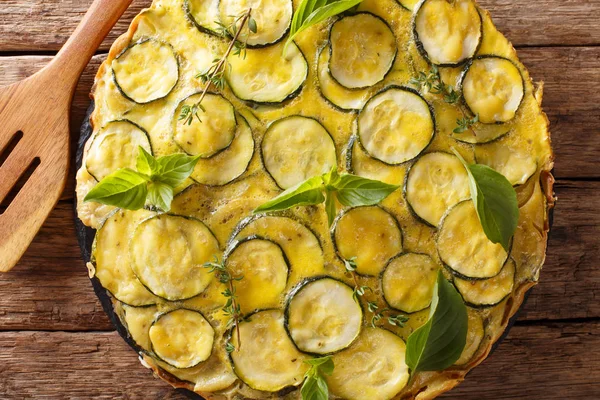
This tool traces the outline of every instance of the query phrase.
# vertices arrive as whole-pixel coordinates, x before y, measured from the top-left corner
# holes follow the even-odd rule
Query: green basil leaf
[[[330,376],[333,371],[334,367],[334,365],[331,356],[325,356],[325,357],[309,359],[304,361],[307,364],[315,367],[319,367],[320,370]]]
[[[167,212],[170,210],[172,201],[174,196],[174,192],[172,187],[164,183],[158,182],[152,182],[148,187],[148,193],[147,198],[149,203],[161,209],[162,211]]]
[[[387,184],[379,181],[348,174],[340,175],[338,180],[332,183],[337,191],[337,198],[343,205],[352,207],[359,206],[375,205],[379,203],[401,186]]]
[[[416,330],[407,339],[406,362],[410,369],[412,374],[419,371],[437,371],[445,369],[453,365],[459,358],[466,344],[467,328],[468,319],[466,307],[460,295],[451,283],[447,281],[443,274],[439,271],[427,323]]]
[[[160,173],[160,167],[155,158],[145,150],[142,146],[138,146],[138,153],[136,162],[136,166],[137,172],[145,175],[150,176]]]
[[[487,166],[478,164],[469,165],[455,149],[455,153],[468,171],[471,196],[476,207],[477,213],[483,229],[489,240],[494,243],[500,243],[508,253],[510,241],[516,231],[519,217],[519,211],[516,191],[507,179],[501,174]]]
[[[337,213],[336,209],[335,198],[335,194],[329,191],[327,191],[325,197],[326,197],[325,202],[325,206],[326,212],[328,219],[328,223],[330,227],[331,227],[335,218]]]
[[[158,158],[157,161],[160,167],[160,174],[154,178],[156,181],[167,184],[173,188],[178,186],[186,180],[192,173],[200,157],[198,156],[193,157],[182,153],[178,153]]]
[[[321,176],[317,176],[286,190],[278,196],[255,209],[254,213],[283,210],[291,208],[295,206],[314,205],[322,203],[325,201],[325,197],[323,193],[324,187],[323,179]]]
[[[329,400],[328,387],[326,382],[324,378],[318,374],[307,376],[303,385],[301,391],[302,400]]]
[[[143,208],[146,202],[148,177],[141,174],[128,168],[115,171],[103,179],[88,193],[84,199],[85,202],[94,202],[119,207],[124,209],[135,210]]]

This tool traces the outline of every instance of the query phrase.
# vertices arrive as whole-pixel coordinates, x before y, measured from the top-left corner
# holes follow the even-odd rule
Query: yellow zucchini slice
[[[477,58],[468,65],[463,75],[461,86],[465,103],[472,113],[479,116],[479,122],[490,124],[508,122],[514,118],[521,104],[525,94],[525,87],[523,78],[519,69],[512,61],[501,57],[485,55]]]
[[[399,166],[389,165],[373,158],[369,156],[361,145],[356,135],[352,135],[346,149],[346,167],[348,172],[359,176],[381,181],[389,184],[400,185],[405,181],[406,166],[401,165]]]
[[[191,176],[193,180],[204,185],[217,186],[222,186],[231,182],[243,175],[246,172],[254,154],[254,147],[255,145],[252,131],[246,120],[241,115],[237,114],[238,125],[231,145],[217,154],[209,158],[199,160]]]
[[[133,102],[140,104],[146,104],[165,97],[173,90],[179,79],[179,63],[173,48],[168,44],[151,39],[144,39],[128,47],[112,61],[112,70],[115,83],[122,95]]]
[[[460,357],[456,362],[455,365],[464,365],[471,361],[473,357],[479,348],[485,334],[485,331],[482,317],[474,310],[468,308],[468,327],[466,344]]]
[[[321,123],[315,119],[299,116],[292,116],[278,120],[271,124],[265,134],[261,145],[263,162],[266,169],[280,188],[287,189],[300,183],[309,178],[329,172],[336,163],[336,152],[335,145],[331,136]]]
[[[238,340],[238,334],[236,329],[231,330],[230,342],[236,346],[236,350],[230,353],[230,357],[234,371],[241,380],[253,389],[270,392],[275,392],[290,386],[297,386],[302,383],[304,375],[309,367],[303,362],[307,357],[298,351],[288,336],[284,327],[284,314],[279,310],[265,310],[250,315],[248,319],[241,322],[239,327],[241,346],[237,346]]]
[[[229,147],[233,140],[236,130],[237,124],[235,111],[233,105],[221,95],[208,93],[202,101],[202,109],[198,110],[198,117],[193,116],[190,122],[180,118],[182,107],[191,107],[199,101],[202,96],[199,92],[181,101],[176,110],[172,120],[173,138],[176,144],[187,154],[204,158],[208,158]]]
[[[270,45],[282,40],[289,30],[293,14],[292,0],[219,0],[219,10],[221,22],[227,26],[233,24],[235,19],[246,12],[250,8],[252,8],[251,16],[256,21],[257,29],[256,33],[250,31],[246,25],[241,34],[243,38],[247,37],[247,42],[249,47],[260,47]]]
[[[330,50],[329,69],[332,77],[342,86],[349,89],[357,89],[366,88],[381,82],[392,68],[397,52],[396,39],[393,32],[384,20],[370,13],[363,12],[345,17],[335,22],[331,28],[330,37]]]
[[[122,168],[130,168],[135,169],[138,150],[139,146],[143,147],[148,153],[152,153],[151,143],[148,134],[144,129],[132,122],[127,120],[116,120],[108,123],[94,136],[86,156],[86,167],[88,172],[98,181],[115,171]]]
[[[359,303],[354,297],[354,289],[344,283],[328,277],[312,278],[300,284],[295,290],[290,293],[288,303],[285,310],[285,320],[286,328],[292,340],[300,351],[321,355],[334,353],[346,348],[357,338],[361,330],[363,316],[362,309]]]
[[[188,17],[200,31],[211,34],[216,34],[216,32],[219,27],[217,23],[219,20],[219,0],[184,0],[184,9]]]
[[[458,65],[475,55],[480,45],[483,36],[482,25],[482,19],[473,0],[424,0],[415,12],[413,32],[417,46],[424,58],[434,64],[444,66],[453,66]]]
[[[405,361],[406,345],[402,339],[389,331],[379,328],[368,327],[364,329],[356,341],[350,348],[334,355],[333,360],[335,366],[332,376],[325,376],[330,390],[335,396],[350,400],[364,400],[368,399],[387,400],[391,399],[405,387],[409,378],[409,371]]]
[[[478,218],[474,203],[470,200],[466,200],[451,208],[442,221],[440,226],[437,241],[437,248],[440,258],[455,275],[465,279],[484,279],[494,277],[500,272],[508,257],[508,254],[501,245],[492,243],[485,234]]]
[[[189,299],[203,292],[212,280],[213,276],[203,265],[208,262],[214,261],[220,254],[219,243],[207,226],[199,220],[189,217],[166,214],[161,214],[147,219],[138,224],[131,237],[130,250],[131,268],[140,281],[153,293],[162,298],[173,301]]]
[[[412,11],[414,10],[421,0],[396,0],[401,6],[407,10]]]
[[[358,119],[358,137],[363,147],[370,156],[391,165],[398,165],[415,158],[425,150],[433,139],[435,132],[435,124],[433,111],[428,104],[417,92],[407,88],[393,86],[382,91],[369,100],[359,114]]]
[[[415,214],[429,225],[437,227],[440,221],[447,210],[456,204],[471,197],[467,172],[457,156],[442,152],[432,152],[424,155],[413,164],[408,173],[404,190],[405,197],[410,207]]]
[[[236,243],[224,256],[226,266],[231,270],[234,276],[244,278],[234,283],[237,296],[243,313],[259,309],[273,308],[281,304],[283,293],[286,287],[289,273],[289,263],[286,256],[281,247],[273,241],[254,236],[243,239]]]
[[[496,305],[503,301],[507,296],[511,294],[514,286],[516,271],[515,262],[510,258],[497,276],[483,280],[466,280],[455,277],[454,282],[456,287],[466,303],[475,307],[488,307]]]
[[[393,258],[389,261],[382,273],[381,278],[382,292],[387,303],[393,308],[407,313],[411,313],[423,310],[430,305],[437,276],[438,266],[427,254],[406,253]]]
[[[226,77],[228,84],[235,96],[242,100],[258,103],[280,103],[299,94],[308,75],[308,63],[299,48],[293,42],[287,47],[286,54],[282,56],[284,45],[282,43],[277,45],[261,49],[248,49],[244,58],[232,54],[229,58],[230,67],[226,71]]]
[[[378,276],[389,259],[402,251],[402,233],[396,219],[388,212],[377,206],[370,207],[359,207],[348,210],[337,218],[332,228],[332,237],[338,256],[344,260],[354,259],[357,267],[356,272],[361,275],[370,276]]]
[[[212,352],[215,333],[213,328],[203,315],[196,311],[184,309],[178,309],[159,316],[149,329],[149,335],[152,351],[161,360],[176,368],[191,368],[208,359]]]

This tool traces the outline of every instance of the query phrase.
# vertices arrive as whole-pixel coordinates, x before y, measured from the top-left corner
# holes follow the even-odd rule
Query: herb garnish
[[[295,206],[316,205],[325,202],[329,225],[333,223],[336,213],[335,198],[343,205],[351,207],[375,205],[383,200],[400,187],[346,173],[340,174],[335,166],[331,171],[325,174],[313,177],[293,187],[286,190],[278,196],[255,209],[254,213],[285,210]]]
[[[289,45],[297,35],[306,29],[325,20],[348,10],[360,4],[363,0],[303,0],[298,7],[292,19],[289,36],[284,47],[283,53],[286,54],[286,50]]]
[[[436,95],[440,94],[443,95],[444,101],[449,104],[453,104],[457,103],[461,96],[451,85],[446,85],[441,78],[438,67],[434,65],[431,68],[429,72],[427,73],[421,71],[417,77],[410,80],[409,83],[415,85],[420,89]]]
[[[453,365],[460,357],[465,347],[468,328],[468,320],[466,307],[460,295],[454,287],[444,276],[440,269],[435,286],[428,321],[412,333],[407,339],[406,362],[412,374],[421,371],[436,371],[445,369]]]
[[[469,118],[465,116],[465,117],[461,119],[457,119],[457,128],[454,129],[453,132],[459,134],[457,133],[462,133],[469,129],[474,125],[479,122],[479,114],[476,114],[473,118]]]
[[[192,105],[183,105],[178,119],[186,124],[191,125],[195,117],[201,123],[200,111],[205,112],[205,108],[201,104],[208,92],[211,85],[215,86],[218,90],[223,90],[225,86],[225,75],[229,65],[228,58],[231,53],[245,58],[248,36],[246,34],[242,41],[240,39],[241,33],[245,25],[247,25],[251,33],[257,33],[257,26],[256,22],[251,16],[252,9],[250,7],[247,11],[236,17],[230,25],[225,25],[217,20],[216,24],[218,25],[217,34],[223,37],[233,37],[225,53],[219,58],[214,59],[210,67],[204,72],[197,74],[196,78],[201,80],[205,87],[198,101]]]
[[[226,330],[232,326],[236,328],[238,340],[237,347],[238,352],[241,346],[241,339],[239,325],[241,318],[241,309],[237,299],[236,289],[234,285],[234,281],[241,281],[244,276],[234,276],[233,272],[228,268],[226,267],[224,262],[219,262],[218,258],[215,257],[215,261],[206,263],[202,266],[209,269],[209,273],[214,273],[219,282],[227,286],[222,294],[227,300],[222,309],[225,315],[229,317],[226,326]],[[226,344],[226,350],[229,354],[237,349],[229,340]]]
[[[192,173],[200,157],[191,157],[181,153],[173,154],[156,159],[139,145],[136,163],[136,171],[130,168],[119,169],[102,179],[84,198],[84,202],[95,202],[131,210],[137,210],[143,208],[147,203],[165,212],[170,210],[175,188],[183,183]]]
[[[327,383],[323,375],[331,375],[335,367],[330,355],[325,357],[311,359],[303,361],[311,367],[305,375],[305,380],[301,389],[302,400],[329,400],[329,392]]]
[[[507,179],[500,173],[485,165],[477,164],[468,164],[457,151],[453,149],[455,154],[463,164],[468,173],[471,196],[475,205],[476,210],[483,229],[489,240],[494,243],[500,243],[508,253],[510,240],[516,231],[519,218],[519,210],[516,191]]]

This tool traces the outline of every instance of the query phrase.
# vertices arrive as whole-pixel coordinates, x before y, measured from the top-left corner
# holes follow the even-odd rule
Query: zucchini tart
[[[471,0],[365,0],[355,8],[309,27],[286,45],[299,0],[157,0],[134,19],[127,33],[117,40],[98,72],[92,94],[96,105],[91,117],[93,132],[84,149],[82,165],[77,174],[78,218],[96,231],[89,268],[91,278],[109,293],[114,311],[138,351],[143,364],[173,386],[192,390],[207,399],[299,399],[311,358],[330,356],[336,368],[325,379],[331,399],[431,399],[455,386],[486,357],[537,280],[545,257],[550,209],[553,205],[551,168],[553,161],[547,118],[541,109],[542,84],[534,84],[509,41],[496,29],[488,13]],[[198,161],[188,179],[176,187],[169,212],[152,207],[129,210],[83,200],[102,179],[123,168],[135,169],[139,152],[159,157],[185,153]],[[454,285],[468,311],[467,343],[455,364],[443,370],[410,374],[406,359],[408,335],[427,322],[439,271]],[[399,187],[379,204],[348,208],[337,203],[337,216],[330,226],[324,205],[301,206],[278,212],[254,213],[255,208],[312,177],[335,169]],[[517,228],[508,249],[486,238],[469,188],[469,176],[457,153],[469,162],[489,166],[504,176],[516,190],[519,213]],[[222,34],[224,27],[237,25],[240,14],[251,7],[252,20],[243,26],[246,48],[229,54],[220,84],[203,93],[207,82],[197,74],[209,70],[233,42]],[[240,320],[232,328],[227,311],[233,287]],[[404,316],[402,324],[373,314],[382,309]],[[201,99],[201,117],[182,118]],[[355,296],[358,285],[368,292],[369,301]]]

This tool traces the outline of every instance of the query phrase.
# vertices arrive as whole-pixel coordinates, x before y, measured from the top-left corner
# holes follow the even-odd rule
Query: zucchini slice
[[[409,11],[413,11],[418,4],[421,0],[396,0],[402,7]]]
[[[220,26],[216,23],[219,21],[219,0],[184,0],[184,9],[189,20],[193,22],[196,27],[202,32],[216,35],[217,30]]]
[[[464,143],[475,144],[485,144],[496,140],[510,133],[514,128],[509,124],[490,124],[476,123],[475,125],[463,132],[457,133],[452,131],[451,136],[456,140]],[[455,122],[453,126],[457,126]],[[461,115],[459,118],[463,118]]]
[[[361,145],[356,135],[352,135],[346,149],[346,167],[349,173],[364,177],[381,181],[389,184],[400,185],[405,180],[406,166],[394,166],[386,164],[369,156]]]
[[[433,64],[444,66],[456,66],[473,57],[476,53],[482,40],[483,32],[483,26],[482,19],[473,0],[423,0],[416,10],[413,25],[413,34],[417,47],[424,58]]]
[[[486,165],[494,169],[506,177],[512,185],[521,185],[526,183],[528,179],[536,173],[538,165],[534,152],[530,151],[525,141],[518,138],[514,138],[510,134],[509,136],[475,148],[475,158],[478,163]]]
[[[199,119],[195,117],[188,123],[180,117],[182,108],[192,106],[198,102],[202,96],[201,92],[190,96],[180,102],[176,110],[172,120],[173,138],[176,144],[187,154],[204,158],[208,158],[217,154],[230,146],[235,136],[237,124],[235,111],[233,105],[221,95],[208,93],[202,101],[202,109],[197,111]]]
[[[167,214],[160,214],[147,219],[139,223],[131,236],[130,247],[131,268],[140,281],[153,293],[162,298],[173,301],[189,299],[203,292],[212,280],[213,275],[202,265],[213,260],[220,254],[218,241],[206,225],[199,220],[189,217]]]
[[[453,274],[464,279],[484,279],[494,277],[500,272],[508,257],[507,253],[501,245],[492,243],[485,234],[478,218],[474,203],[470,200],[466,200],[451,208],[441,222],[437,240],[437,248],[440,258]]]
[[[155,320],[149,330],[149,335],[152,351],[159,359],[176,368],[182,369],[191,368],[208,359],[212,352],[215,333],[213,328],[200,312],[184,309],[179,309],[161,315]]]
[[[271,124],[265,134],[261,145],[263,162],[267,171],[272,177],[280,188],[287,189],[296,185],[312,177],[323,174],[331,170],[336,164],[336,149],[333,139],[320,122],[315,119],[301,116],[292,116],[278,120]]]
[[[479,348],[485,334],[484,326],[482,317],[474,310],[468,308],[468,327],[466,344],[460,357],[456,362],[455,365],[463,365],[469,363]]]
[[[304,56],[295,43],[291,43],[288,47],[286,55],[282,56],[283,44],[261,49],[247,50],[245,58],[233,55],[229,57],[230,67],[226,72],[226,79],[231,90],[239,99],[256,103],[276,104],[292,98],[299,94],[308,75],[308,64]]]
[[[466,105],[474,115],[478,114],[480,122],[490,124],[508,122],[514,118],[521,104],[525,94],[525,84],[519,68],[511,61],[502,57],[486,55],[478,57],[468,65],[463,75],[461,84],[464,101]]]
[[[103,287],[111,293],[113,297],[125,304],[133,306],[146,306],[155,304],[160,300],[143,286],[134,274],[130,266],[130,259],[128,249],[129,238],[137,222],[155,214],[147,210],[125,211],[117,209],[108,216],[96,233],[92,250],[92,262],[95,268],[95,276]]]
[[[384,20],[370,13],[363,12],[341,18],[332,25],[330,33],[330,52],[329,69],[332,77],[342,86],[349,89],[367,88],[382,81],[392,68],[397,52],[396,39],[393,32]]]
[[[476,307],[488,307],[496,305],[503,301],[506,297],[512,293],[515,279],[516,269],[515,262],[510,258],[497,276],[483,280],[466,280],[455,277],[454,282],[456,287],[462,296],[465,302],[470,305]]]
[[[372,89],[358,89],[350,90],[344,87],[334,80],[330,74],[329,65],[330,55],[330,46],[327,45],[320,50],[318,57],[317,73],[320,92],[324,98],[336,107],[343,111],[358,111],[363,107],[372,94]]]
[[[332,357],[335,367],[331,376],[326,376],[329,389],[335,395],[348,400],[362,400],[369,399],[386,400],[391,399],[405,387],[409,379],[409,371],[405,361],[406,345],[400,337],[386,330],[379,328],[368,327],[364,329],[352,346],[346,350],[336,354]]]
[[[354,299],[354,289],[344,283],[329,277],[309,278],[290,293],[288,302],[285,311],[285,320],[286,328],[292,340],[300,351],[321,355],[334,353],[346,348],[357,338],[361,330],[363,315],[360,303]]]
[[[229,354],[234,371],[241,380],[253,389],[270,392],[275,392],[290,386],[297,386],[302,383],[304,375],[308,369],[308,365],[304,361],[307,357],[298,351],[284,329],[284,316],[281,310],[265,310],[252,314],[238,325],[242,344]],[[237,346],[238,340],[238,334],[236,329],[231,329],[230,343]]]
[[[342,260],[349,260],[353,259],[357,267],[356,272],[361,275],[368,276],[378,276],[389,259],[402,251],[402,233],[398,223],[392,215],[378,206],[353,208],[341,214],[336,220],[332,228],[332,239],[338,255]]]
[[[278,306],[281,302],[283,293],[286,287],[289,273],[289,263],[285,254],[278,244],[270,240],[254,236],[242,240],[236,243],[224,256],[225,262],[235,277],[243,275],[244,279],[235,282],[235,288],[243,314],[255,310]]]
[[[86,156],[86,169],[98,182],[111,173],[122,168],[135,168],[138,150],[138,146],[143,147],[147,152],[152,153],[152,149],[149,137],[147,133],[143,128],[128,120],[116,120],[108,123],[94,136]]]
[[[232,142],[230,146],[221,152],[209,158],[199,160],[191,176],[193,180],[201,184],[213,186],[222,186],[231,182],[238,178],[246,172],[254,154],[254,140],[252,131],[246,120],[241,115],[237,114],[238,125]]]
[[[397,165],[413,159],[425,150],[433,139],[435,132],[435,125],[434,114],[428,103],[414,90],[407,88],[394,86],[385,89],[369,100],[359,114],[358,119],[358,137],[365,150],[374,158],[391,165]]]
[[[173,49],[169,44],[150,39],[144,39],[127,48],[112,61],[112,71],[115,84],[123,96],[132,101],[139,104],[146,104],[165,97],[173,90],[179,79],[179,62]]]
[[[412,253],[407,253],[396,256],[389,261],[381,275],[382,292],[386,301],[392,308],[408,313],[413,313],[429,307],[433,295],[433,291],[437,275],[438,267],[434,261],[428,255]]]
[[[443,216],[449,208],[462,201],[470,199],[470,195],[468,175],[460,160],[455,156],[444,152],[432,152],[421,157],[413,164],[408,173],[404,189],[404,194],[408,204],[413,212],[420,218],[433,227],[437,227]]]
[[[243,38],[247,38],[247,43],[249,47],[262,47],[274,44],[282,40],[289,30],[292,21],[293,11],[292,0],[248,0],[244,1],[236,0],[219,0],[219,10],[221,22],[227,26],[233,24],[235,19],[242,15],[250,8],[252,8],[252,18],[256,21],[257,29],[256,33],[250,32],[246,25],[241,34]]]

